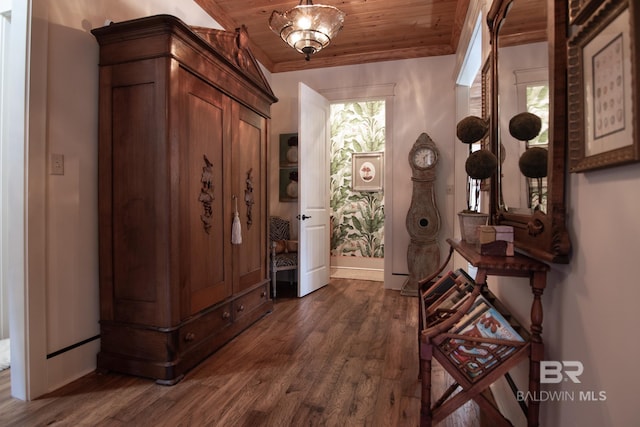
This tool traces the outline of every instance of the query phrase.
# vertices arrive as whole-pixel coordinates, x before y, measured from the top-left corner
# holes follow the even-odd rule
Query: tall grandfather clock
[[[441,225],[441,221],[435,198],[434,182],[436,178],[436,167],[438,160],[438,151],[434,142],[426,133],[422,133],[415,142],[409,153],[409,163],[411,167],[413,188],[411,203],[406,218],[406,227],[411,238],[407,253],[407,260],[409,275],[401,290],[402,295],[413,296],[418,296],[418,281],[436,272],[440,263],[440,250],[437,242],[437,238]]]

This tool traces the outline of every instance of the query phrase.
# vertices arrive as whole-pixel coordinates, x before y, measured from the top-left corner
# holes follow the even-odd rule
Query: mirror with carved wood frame
[[[498,170],[490,188],[491,201],[490,211],[494,224],[514,226],[514,243],[517,249],[533,257],[544,261],[556,263],[569,263],[571,245],[566,225],[565,188],[567,135],[566,102],[566,72],[567,24],[568,6],[566,0],[535,0],[546,3],[546,29],[548,49],[549,101],[547,189],[546,209],[527,212],[507,208],[502,201],[502,185],[510,178],[503,175],[502,164],[498,161]],[[509,12],[519,3],[530,2],[534,0],[494,0],[487,18],[489,28],[491,48],[490,56],[491,60],[490,135],[490,148],[501,159],[500,123],[499,84],[503,79],[498,76],[499,64],[499,38],[504,35],[499,31],[509,18]]]

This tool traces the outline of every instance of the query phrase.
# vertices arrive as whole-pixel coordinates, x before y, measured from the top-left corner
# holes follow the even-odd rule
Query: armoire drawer
[[[233,303],[234,320],[242,318],[245,314],[249,313],[257,307],[268,301],[268,283],[267,283],[247,293],[236,299]]]
[[[204,313],[191,320],[180,328],[179,335],[179,347],[180,351],[186,350],[198,344],[208,337],[218,332],[232,323],[232,303],[227,303],[212,310]]]

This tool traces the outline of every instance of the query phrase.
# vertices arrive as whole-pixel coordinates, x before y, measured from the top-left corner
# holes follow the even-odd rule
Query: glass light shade
[[[306,60],[313,54],[326,47],[341,29],[344,21],[345,14],[334,6],[320,5],[314,5],[308,0],[306,5],[299,5],[283,13],[276,11],[272,13],[269,22],[269,27],[289,45],[304,55]]]

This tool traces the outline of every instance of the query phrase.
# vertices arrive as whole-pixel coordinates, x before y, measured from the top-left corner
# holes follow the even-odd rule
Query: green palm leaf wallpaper
[[[369,101],[331,105],[331,165],[330,178],[332,221],[331,252],[333,256],[351,256],[384,258],[384,191],[376,192],[352,191],[352,170],[351,161],[353,153],[383,152],[385,141],[385,101]]]

